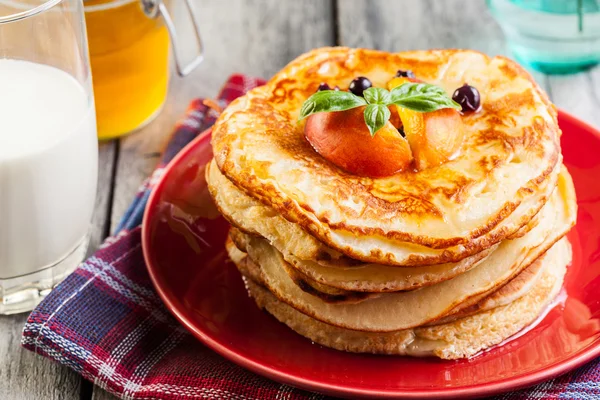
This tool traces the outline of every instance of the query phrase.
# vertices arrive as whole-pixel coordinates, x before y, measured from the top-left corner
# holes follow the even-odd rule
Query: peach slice
[[[397,110],[401,121],[406,138],[410,146],[417,170],[421,170],[440,165],[456,157],[460,151],[464,138],[464,129],[460,114],[457,110],[449,108],[440,109],[436,111],[424,113],[418,112],[397,106]],[[390,90],[401,84],[412,80],[401,77],[392,79],[388,84]]]
[[[425,113],[421,113],[404,108],[398,107],[398,111],[403,127],[404,131],[412,152],[417,169],[421,170],[440,165],[456,157],[462,145],[464,138],[464,133],[462,121],[459,113],[454,109],[446,108],[431,112]]]
[[[416,78],[402,77],[396,77],[394,78],[388,82],[388,90],[391,90],[396,87],[402,85],[403,83],[410,82],[417,83],[422,82],[420,83],[424,82]]]
[[[308,141],[317,152],[331,163],[351,173],[363,176],[376,177],[388,176],[410,167],[412,160],[411,150],[407,141],[389,121],[372,138],[364,119],[364,106],[344,111],[316,113],[308,117],[305,128],[305,135]]]

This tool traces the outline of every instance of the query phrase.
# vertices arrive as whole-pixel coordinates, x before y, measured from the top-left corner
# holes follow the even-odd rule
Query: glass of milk
[[[85,256],[96,194],[98,155],[94,104],[82,0],[0,0],[0,315],[30,310],[57,284],[77,266]]]

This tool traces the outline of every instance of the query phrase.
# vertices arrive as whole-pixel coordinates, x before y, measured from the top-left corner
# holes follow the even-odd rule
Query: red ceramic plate
[[[597,183],[600,175],[600,132],[561,111],[559,121],[563,132],[562,143],[565,162],[574,179],[579,203],[578,223],[570,235],[575,257],[566,277],[564,301],[552,309],[535,328],[503,345],[469,360],[445,361],[432,358],[413,358],[349,354],[313,344],[257,308],[246,292],[239,273],[227,259],[223,245],[229,225],[215,211],[208,194],[204,178],[204,166],[211,158],[210,135],[205,133],[186,147],[168,167],[149,200],[143,224],[143,248],[148,268],[155,286],[166,305],[184,326],[205,344],[233,362],[274,380],[311,390],[348,397],[409,398],[443,398],[487,395],[520,388],[549,379],[579,366],[600,354],[600,187]]]

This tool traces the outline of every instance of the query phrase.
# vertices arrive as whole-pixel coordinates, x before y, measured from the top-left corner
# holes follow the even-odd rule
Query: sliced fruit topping
[[[318,87],[317,91],[333,90],[338,91],[340,90],[339,86],[335,86],[332,90],[331,87],[326,83],[321,83]]]
[[[463,140],[462,121],[458,110],[462,107],[452,100],[441,87],[421,82],[412,77],[397,77],[388,82],[389,89],[371,87],[371,82],[364,76],[351,81],[350,92],[326,90],[318,91],[305,101],[300,111],[299,119],[308,118],[305,128],[305,136],[314,149],[330,162],[352,173],[374,177],[386,176],[409,168],[413,159],[418,170],[438,165],[451,159],[460,150]]]
[[[395,88],[400,86],[405,83],[409,82],[416,83],[421,83],[423,82],[413,77],[399,77],[397,76],[388,82],[388,86],[387,84],[389,90],[393,90]]]
[[[464,135],[463,124],[460,115],[456,110],[448,108],[426,113],[420,113],[404,108],[399,107],[398,110],[405,134],[411,149],[415,161],[415,165],[418,170],[423,170],[431,167],[438,166],[452,159],[458,155],[464,139]]]
[[[363,92],[369,88],[373,86],[371,82],[368,78],[364,77],[361,76],[353,80],[352,81],[349,86],[349,91],[358,96],[363,96]]]
[[[416,169],[421,170],[440,165],[450,160],[458,155],[464,139],[464,127],[459,112],[453,108],[443,108],[435,111],[423,113],[402,107],[396,106],[403,130],[408,141],[415,161]],[[395,78],[387,85],[391,89],[407,82],[410,78]]]
[[[480,110],[481,106],[480,97],[480,93],[476,88],[465,83],[463,86],[455,90],[453,94],[452,99],[456,102],[461,105],[462,112],[465,113],[476,112]]]
[[[410,167],[412,160],[411,151],[407,141],[389,121],[385,123],[375,136],[371,136],[370,132],[364,121],[364,112],[366,107],[360,107],[338,112],[323,112],[310,115],[307,120],[305,130],[305,136],[316,152],[335,165],[353,174],[372,177],[379,177],[391,175]]]

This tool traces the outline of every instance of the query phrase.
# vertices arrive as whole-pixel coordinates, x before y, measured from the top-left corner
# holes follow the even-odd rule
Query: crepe
[[[449,279],[474,267],[492,252],[497,246],[481,252],[475,256],[456,263],[421,267],[399,268],[373,264],[365,264],[348,267],[327,267],[315,262],[300,260],[293,256],[282,254],[287,264],[299,274],[312,286],[319,284],[343,291],[376,293],[411,290],[441,282]],[[230,236],[238,248],[243,252],[247,252],[247,246],[251,240],[258,251],[268,251],[267,247],[271,245],[259,236],[248,235],[233,227],[230,231]]]
[[[430,324],[437,324],[450,321],[482,311],[510,303],[525,294],[535,283],[541,274],[541,263],[534,263],[526,268],[499,289],[495,288],[469,299],[448,312],[447,316],[434,321]],[[282,265],[288,275],[300,289],[328,303],[356,303],[375,297],[379,297],[382,293],[374,292],[364,292],[348,291],[325,285],[311,279],[295,270],[287,262]],[[269,251],[265,240],[254,238],[242,233],[235,228],[231,228],[229,237],[226,242],[226,247],[230,255],[237,260],[236,263],[246,276],[252,276],[256,282],[265,282],[260,268],[249,257],[242,262],[241,259],[247,256],[247,252],[250,245],[259,247],[261,252]]]
[[[509,281],[504,285],[479,299],[473,305],[460,305],[446,316],[432,322],[427,325],[437,325],[449,322],[484,311],[490,310],[510,303],[520,298],[530,292],[542,275],[544,271],[542,262],[538,262],[539,259]]]
[[[268,207],[265,211],[277,214],[311,235],[319,242],[352,259],[380,264],[401,265],[427,265],[458,261],[486,249],[512,235],[529,222],[544,204],[553,188],[561,161],[556,111],[528,74],[512,61],[501,57],[491,58],[473,51],[457,50],[416,51],[392,54],[370,50],[339,48],[318,49],[299,57],[271,79],[265,86],[255,89],[232,103],[221,115],[213,129],[214,158],[219,169],[234,185],[251,198]],[[385,178],[372,178],[355,176],[341,170],[318,155],[305,140],[302,123],[296,121],[302,104],[322,82],[346,88],[351,80],[358,76],[367,76],[376,87],[385,87],[398,69],[411,69],[421,80],[444,87],[449,94],[465,82],[477,87],[481,94],[483,111],[463,116],[466,138],[460,156],[438,167],[417,172],[407,171]],[[324,255],[311,249],[305,256],[295,249],[286,249],[288,253],[305,260],[322,260]]]
[[[298,261],[315,262],[326,267],[352,267],[362,264],[398,266],[406,267],[417,266],[429,266],[444,263],[432,269],[436,276],[442,279],[446,276],[455,275],[467,269],[482,258],[478,254],[494,246],[481,249],[476,245],[494,237],[506,227],[500,226],[480,237],[469,246],[459,245],[444,249],[435,249],[407,244],[413,251],[408,262],[403,265],[393,264],[385,261],[381,264],[354,259],[327,246],[297,224],[288,221],[274,209],[245,194],[242,190],[238,188],[221,173],[214,160],[206,167],[206,178],[209,190],[219,210],[231,224],[246,232],[265,237],[293,264],[300,267]],[[535,223],[535,217],[554,189],[558,176],[552,175],[546,187],[542,190],[542,196],[533,209],[526,213],[528,221],[509,234],[508,238],[521,236],[530,230]],[[526,208],[522,207],[519,211],[512,214],[510,219],[527,219],[521,214]],[[403,290],[397,281],[395,286],[387,288],[388,291]],[[409,285],[416,287],[425,282],[417,279]],[[360,238],[346,240],[349,246]],[[410,270],[405,275],[412,275]],[[560,170],[560,164],[555,170]],[[362,290],[357,288],[349,290]]]
[[[414,291],[393,293],[388,293],[353,304],[327,303],[298,287],[288,274],[284,266],[286,262],[278,251],[273,247],[256,249],[251,240],[247,248],[249,257],[260,269],[252,278],[262,284],[280,300],[305,314],[328,324],[359,331],[383,332],[396,331],[424,325],[455,312],[459,306],[469,307],[509,281],[530,265],[564,235],[574,225],[576,209],[574,201],[574,190],[568,172],[562,171],[560,182],[553,196],[543,209],[539,224],[521,238],[503,241],[497,249],[476,267],[450,280]]]
[[[383,333],[361,332],[328,325],[298,311],[278,299],[267,290],[251,280],[247,281],[248,290],[259,306],[298,333],[319,344],[336,349],[350,352],[395,355],[424,356],[435,356],[445,359],[456,359],[474,356],[483,350],[502,342],[534,322],[544,311],[560,291],[567,265],[571,258],[570,244],[564,238],[551,248],[545,257],[541,259],[543,273],[534,286],[527,294],[508,304],[455,321],[439,325]]]
[[[499,289],[494,288],[489,291],[473,297],[468,303],[463,303],[450,312],[448,316],[435,321],[434,323],[449,321],[512,302],[526,293],[540,276],[541,270],[539,263],[533,263]],[[286,272],[298,287],[304,291],[315,296],[328,303],[356,303],[371,298],[380,296],[379,292],[360,292],[340,289],[315,281],[294,269],[287,262],[282,264]],[[238,253],[230,247],[234,246],[246,256],[249,246],[255,247],[261,252],[268,252],[269,244],[263,239],[251,237],[234,228],[231,228],[229,237],[226,243],[229,253]],[[264,282],[259,266],[252,264],[251,266],[245,265],[245,275],[252,275],[256,281]],[[342,268],[339,274],[343,275],[347,270]],[[248,272],[249,268],[255,269],[252,273]],[[368,274],[360,279],[368,279]]]

